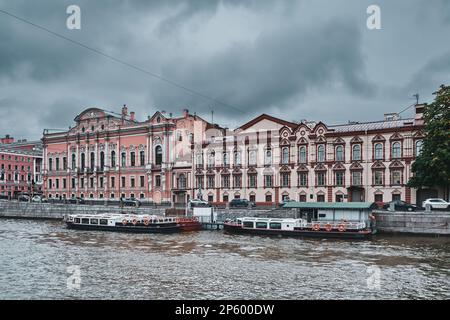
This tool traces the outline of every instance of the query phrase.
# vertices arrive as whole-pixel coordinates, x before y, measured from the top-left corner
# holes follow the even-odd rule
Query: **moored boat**
[[[228,232],[244,234],[269,235],[295,236],[302,237],[335,238],[364,239],[368,238],[373,234],[373,230],[367,227],[364,222],[348,222],[342,221],[338,223],[332,222],[313,222],[309,223],[302,219],[259,218],[251,217],[245,217],[243,218],[238,218],[232,221],[228,221],[224,222],[224,230]]]
[[[177,222],[180,226],[181,231],[198,231],[202,229],[202,225],[199,221],[197,217],[176,217],[176,220]]]
[[[96,230],[139,233],[173,233],[182,231],[181,226],[174,217],[163,217],[154,215],[120,214],[110,213],[112,214],[76,214],[68,215],[65,219],[68,228],[82,230]]]

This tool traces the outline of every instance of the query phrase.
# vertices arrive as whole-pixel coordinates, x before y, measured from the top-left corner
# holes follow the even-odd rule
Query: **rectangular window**
[[[265,197],[265,201],[268,202],[272,202],[272,195],[271,194],[267,194]]]
[[[374,185],[381,186],[379,185],[383,185],[383,172],[378,170],[373,172],[374,178]]]
[[[243,227],[246,228],[254,228],[254,222],[252,221],[244,221],[243,223]]]
[[[401,185],[401,171],[397,170],[393,170],[391,174],[391,184],[394,185]]]
[[[140,176],[140,186],[142,189],[145,185],[145,177],[144,176]]]
[[[344,199],[343,194],[337,194],[336,197],[336,202],[343,202],[343,197]]]
[[[256,203],[256,197],[253,193],[251,196],[250,194],[249,200],[252,202]]]
[[[267,188],[271,188],[273,185],[273,176],[271,175],[265,175],[264,177],[265,187]]]
[[[256,222],[256,228],[261,229],[267,229],[267,222]]]
[[[257,186],[257,176],[256,174],[253,174],[249,175],[249,187],[252,188],[256,188]]]
[[[229,200],[229,199],[228,195],[223,195],[223,202],[227,203]]]
[[[203,190],[204,186],[204,177],[202,176],[196,176],[196,187],[198,188],[202,188]]]
[[[56,158],[56,169],[57,171],[60,170],[60,159],[58,158]]]
[[[393,194],[392,197],[392,201],[400,201],[401,199],[401,195],[399,194]]]
[[[320,194],[322,195],[317,195],[317,202],[325,202],[325,195],[324,195]]]
[[[228,175],[223,175],[222,178],[222,188],[229,188],[230,186],[230,176]]]
[[[101,177],[99,179],[99,187],[102,188],[104,187],[104,179],[105,178]]]
[[[90,182],[89,180],[90,184],[90,188],[94,188],[94,178],[90,178]]]
[[[317,186],[325,186],[326,182],[325,179],[325,173],[317,173]]]
[[[290,174],[288,173],[282,173],[281,176],[281,186],[284,187],[289,187],[290,183]]]
[[[63,179],[63,189],[66,189],[67,187],[67,181],[64,177]]]
[[[281,229],[282,226],[281,223],[275,222],[271,222],[270,225],[270,229],[282,230]]]
[[[48,189],[52,189],[52,179],[49,179],[48,182]]]
[[[67,157],[63,157],[63,170],[67,170]]]
[[[241,188],[242,184],[242,175],[234,175],[233,178],[234,181],[233,182],[234,188]]]
[[[84,178],[81,178],[80,180],[80,184],[81,188],[84,188]]]
[[[335,185],[338,186],[344,186],[344,172],[335,172]]]
[[[111,188],[115,188],[115,177],[111,177]]]
[[[302,187],[306,187],[308,184],[308,173],[303,172],[298,174],[298,185]]]
[[[383,202],[383,194],[375,194],[374,198],[375,202]]]
[[[355,186],[361,186],[362,184],[362,173],[359,171],[356,171],[352,172],[352,185]]]
[[[75,178],[72,178],[71,185],[72,183],[72,189],[75,189],[76,188],[75,183],[76,185],[76,181]]]
[[[126,166],[126,153],[124,152],[122,153],[121,154],[121,166],[124,167]]]
[[[133,177],[131,178],[130,179],[130,184],[131,188],[134,188],[135,186],[135,178]]]
[[[156,175],[155,178],[155,185],[156,187],[160,187],[161,185],[161,177],[160,175]]]
[[[126,178],[125,177],[121,177],[121,187],[124,188],[125,188],[126,182]]]
[[[207,179],[207,188],[211,189],[214,188],[215,188],[215,177],[213,175],[209,175]]]
[[[213,195],[208,195],[208,201],[209,203],[213,202]]]

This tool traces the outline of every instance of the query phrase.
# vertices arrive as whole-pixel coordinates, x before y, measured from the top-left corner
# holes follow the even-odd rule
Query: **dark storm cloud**
[[[378,1],[382,9],[383,31],[368,31],[366,27],[366,8],[373,0],[328,1],[288,0],[284,1],[232,0],[75,1],[71,0],[12,1],[0,0],[0,8],[55,31],[63,35],[245,111],[245,115],[227,106],[194,95],[137,71],[111,61],[4,15],[0,15],[0,135],[11,133],[18,137],[39,138],[44,128],[67,128],[82,109],[94,106],[116,111],[126,102],[141,120],[159,109],[177,113],[184,107],[205,116],[213,108],[220,123],[237,125],[265,111],[291,120],[307,117],[336,124],[349,119],[362,120],[379,119],[382,112],[400,109],[415,91],[432,93],[437,85],[448,82],[450,71],[448,56],[450,45],[441,39],[450,31],[450,3],[444,0]],[[82,15],[82,30],[67,30],[66,25],[66,7],[72,4],[80,5]]]

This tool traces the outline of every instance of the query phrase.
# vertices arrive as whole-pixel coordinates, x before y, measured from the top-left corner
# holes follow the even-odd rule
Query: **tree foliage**
[[[425,136],[421,153],[416,159],[412,166],[413,177],[409,181],[408,186],[417,188],[428,187],[441,187],[448,188],[450,184],[450,86],[446,86],[442,85],[439,90],[435,93],[436,97],[432,103],[425,107],[424,115],[425,127]]]

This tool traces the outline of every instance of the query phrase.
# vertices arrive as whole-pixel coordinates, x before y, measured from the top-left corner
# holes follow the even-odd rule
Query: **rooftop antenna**
[[[419,103],[419,94],[417,93],[412,96],[416,98],[416,105],[420,104]]]
[[[214,125],[214,110],[211,110],[211,124]]]

